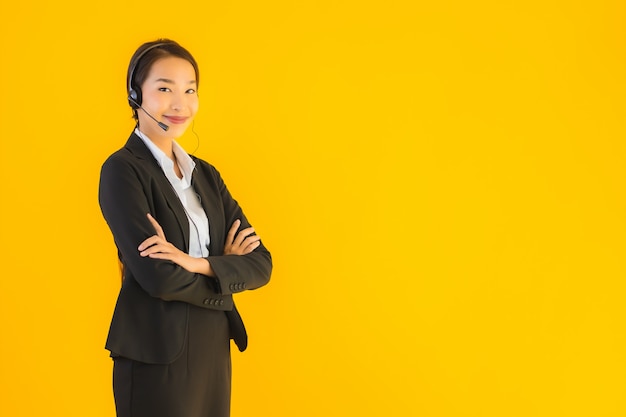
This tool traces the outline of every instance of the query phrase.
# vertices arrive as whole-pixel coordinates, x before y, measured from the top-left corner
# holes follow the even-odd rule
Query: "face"
[[[169,130],[165,131],[141,109],[137,109],[140,130],[153,140],[166,139],[175,139],[181,136],[191,123],[198,109],[197,83],[194,68],[187,60],[178,57],[170,56],[159,59],[153,63],[144,83],[141,87],[142,97],[142,107],[156,119],[169,126]]]

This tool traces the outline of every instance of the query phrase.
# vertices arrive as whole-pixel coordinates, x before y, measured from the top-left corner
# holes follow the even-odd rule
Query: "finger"
[[[169,261],[175,262],[175,258],[176,258],[175,254],[169,253],[163,253],[159,252],[157,253],[153,253],[149,255],[148,254],[149,258],[154,259],[168,260]]]
[[[155,229],[156,232],[158,236],[163,238],[164,239],[165,239],[165,235],[162,228],[158,222],[153,217],[150,213],[147,213],[147,216],[149,220]]]
[[[238,219],[233,222],[233,223],[227,235],[227,241],[226,239],[227,244],[232,244],[232,242],[233,242],[238,229],[241,223],[242,222]]]
[[[260,237],[256,235],[251,236],[247,236],[241,244],[237,245],[230,248],[229,254],[240,255],[244,255],[249,253],[253,251],[260,246]]]
[[[256,235],[253,235],[246,237],[245,242],[249,243],[256,242],[261,240],[261,238],[260,236],[255,234]]]
[[[169,243],[165,242],[166,243],[161,243],[153,245],[142,251],[140,253],[141,256],[147,256],[158,253],[165,254],[174,254],[176,251],[174,247]]]
[[[260,246],[260,239],[254,242],[253,242],[245,248],[244,253],[246,254],[250,253]]]
[[[246,247],[252,244],[256,243],[260,241],[260,236],[256,235],[253,235],[246,237],[242,243],[241,246]]]
[[[140,255],[144,257],[150,255],[154,253],[165,252],[167,249],[161,244],[154,244],[142,250],[140,250]]]
[[[138,250],[142,251],[143,250],[149,247],[158,243],[165,242],[165,240],[160,237],[156,235],[153,235],[145,240],[139,245]]]
[[[249,228],[244,229],[239,232],[234,242],[233,243],[237,245],[241,245],[243,241],[253,233],[254,233],[254,229],[253,227],[249,227]]]
[[[247,227],[249,228],[244,229],[239,232],[239,235],[245,236],[245,237],[249,236],[255,232],[255,229],[252,227]]]
[[[139,252],[140,256],[144,257],[152,255],[155,253],[159,253],[158,245],[154,245],[142,251]]]
[[[149,258],[153,259],[157,259],[173,261],[173,255],[171,254],[155,253],[149,255]]]

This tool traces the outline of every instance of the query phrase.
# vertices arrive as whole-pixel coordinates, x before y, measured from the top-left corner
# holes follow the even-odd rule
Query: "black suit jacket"
[[[125,266],[125,276],[113,315],[106,346],[113,354],[148,363],[166,364],[174,361],[182,352],[186,336],[189,305],[194,305],[203,308],[224,311],[228,317],[231,335],[241,352],[247,347],[247,334],[241,318],[234,304],[232,294],[261,287],[269,281],[272,268],[271,256],[263,244],[248,255],[223,255],[226,234],[236,219],[241,219],[240,230],[250,225],[237,202],[231,196],[217,170],[205,161],[195,158],[196,165],[192,177],[192,184],[209,219],[210,246],[208,259],[217,278],[192,273],[169,261],[141,257],[137,248],[141,242],[156,233],[145,214],[150,213],[161,225],[168,241],[183,251],[189,251],[189,225],[186,213],[176,193],[150,151],[138,136],[133,133],[124,147],[110,156],[102,166],[99,191],[99,201],[102,212],[112,232],[119,256]]]

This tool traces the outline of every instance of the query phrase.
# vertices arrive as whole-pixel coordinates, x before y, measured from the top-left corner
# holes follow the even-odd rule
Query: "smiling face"
[[[139,125],[141,131],[154,141],[158,141],[162,139],[175,139],[181,136],[192,121],[198,109],[197,83],[195,70],[189,61],[175,56],[166,56],[155,61],[152,65],[145,80],[141,86],[142,98],[142,107],[156,119],[169,126],[169,130],[165,131],[141,109],[137,110]]]

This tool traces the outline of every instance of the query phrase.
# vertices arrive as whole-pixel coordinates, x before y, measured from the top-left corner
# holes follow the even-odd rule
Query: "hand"
[[[250,253],[260,245],[260,237],[257,235],[253,235],[254,231],[253,227],[246,228],[237,233],[238,228],[241,224],[241,222],[238,218],[233,224],[228,233],[224,250],[224,255],[244,255]]]
[[[162,259],[171,261],[191,272],[195,272],[196,267],[195,263],[197,259],[190,256],[186,253],[180,250],[172,244],[167,241],[162,228],[156,220],[148,213],[147,216],[149,220],[155,229],[156,235],[150,237],[142,242],[138,248],[142,257],[148,257],[156,259]]]

